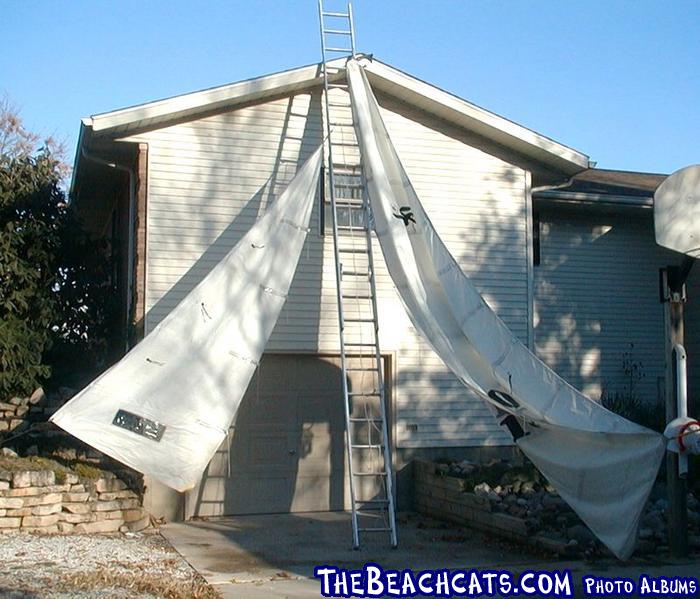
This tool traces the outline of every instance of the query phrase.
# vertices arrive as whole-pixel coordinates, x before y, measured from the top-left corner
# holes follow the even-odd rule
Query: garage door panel
[[[248,500],[238,505],[232,505],[231,508],[243,511],[250,510],[248,513],[280,513],[289,511],[289,499],[292,493],[291,482],[287,475],[274,476],[269,474],[261,476],[254,475],[250,476],[247,483]],[[264,504],[259,501],[263,496],[265,499]],[[263,508],[268,511],[263,512]]]
[[[341,389],[340,384],[336,390],[328,390],[323,395],[317,392],[313,393],[308,392],[301,394],[298,403],[298,420],[302,425],[306,423],[316,423],[320,422],[344,430],[344,424]]]
[[[295,481],[294,493],[290,511],[294,512],[327,511],[333,509],[344,509],[333,505],[330,485],[331,485],[330,479],[326,476],[319,476],[315,477],[305,476]],[[342,498],[338,498],[335,503],[342,503]]]
[[[297,421],[298,417],[297,413],[298,395],[291,393],[285,393],[278,390],[274,393],[265,393],[254,388],[244,396],[236,418],[235,425],[237,429],[244,429],[248,427],[271,426],[275,425],[285,427]]]
[[[261,468],[273,469],[272,468],[288,471],[290,466],[290,446],[289,435],[285,432],[280,433],[264,432],[257,432],[249,436],[248,448],[244,455],[245,462],[241,465],[247,470],[254,472]]]

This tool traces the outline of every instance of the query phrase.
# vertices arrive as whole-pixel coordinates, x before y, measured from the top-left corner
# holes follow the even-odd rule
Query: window
[[[363,192],[364,188],[362,176],[359,165],[335,165],[334,172],[334,180],[339,234],[349,231],[350,227],[356,230],[365,228],[365,212],[363,206]],[[320,222],[321,230],[321,235],[331,232],[332,218],[328,176],[328,170],[324,167],[322,174],[322,206]]]

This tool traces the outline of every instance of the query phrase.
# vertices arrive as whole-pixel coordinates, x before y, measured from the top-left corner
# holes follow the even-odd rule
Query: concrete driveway
[[[633,560],[626,564],[611,559],[589,564],[582,562],[544,561],[526,550],[491,540],[476,532],[428,519],[416,514],[402,514],[399,518],[399,548],[392,551],[384,534],[366,535],[361,549],[355,552],[351,546],[350,514],[341,512],[224,517],[183,523],[170,523],[161,528],[162,533],[182,556],[227,598],[253,599],[275,597],[308,598],[321,596],[321,582],[313,577],[315,566],[327,564],[347,569],[360,569],[367,561],[379,564],[385,569],[403,570],[409,567],[415,571],[427,569],[506,569],[518,574],[526,570],[571,570],[577,597],[581,595],[581,576],[586,573],[609,577],[617,575],[637,579],[642,573],[659,576],[699,576],[700,566],[698,559],[672,560],[658,558],[643,561]]]

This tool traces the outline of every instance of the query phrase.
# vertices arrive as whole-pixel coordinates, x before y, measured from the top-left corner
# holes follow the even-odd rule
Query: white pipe
[[[570,186],[573,182],[575,176],[576,175],[572,176],[566,181],[560,184],[552,185],[545,185],[531,188],[530,193],[532,195],[539,192],[544,191],[556,190],[565,188]]]
[[[673,352],[675,356],[676,370],[676,382],[677,418],[686,418],[688,414],[687,389],[687,354],[682,344],[675,344],[673,348]],[[688,461],[687,452],[679,452],[678,465],[679,477],[685,477],[688,472]]]
[[[125,319],[125,351],[129,351],[129,333],[131,325],[131,316],[133,296],[134,260],[134,232],[135,210],[135,174],[133,169],[119,164],[115,162],[111,162],[89,153],[83,146],[80,153],[87,159],[92,161],[127,173],[129,177],[129,198],[128,221],[127,264],[127,301]]]

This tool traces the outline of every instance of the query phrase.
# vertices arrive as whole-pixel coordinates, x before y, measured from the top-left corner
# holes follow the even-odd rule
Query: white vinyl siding
[[[152,330],[234,244],[294,175],[297,168],[322,140],[320,94],[301,94],[149,132],[133,138],[149,144],[149,168],[147,258],[147,331]],[[420,123],[385,107],[381,111],[401,159],[435,227],[464,270],[473,279],[490,304],[520,338],[526,342],[528,325],[527,213],[526,172],[442,133],[426,118]],[[510,444],[510,438],[495,421],[487,407],[464,388],[413,330],[383,265],[380,249],[375,241],[381,351],[391,356],[395,374],[393,386],[395,443],[400,447],[447,447]],[[319,203],[315,204],[311,228],[289,296],[266,351],[275,352],[339,353],[332,237],[319,235]],[[332,116],[348,121],[347,114]]]
[[[471,277],[488,302],[523,342],[527,342],[528,303],[527,298],[527,263],[526,172],[437,131],[394,112],[383,110],[382,114],[403,165],[434,226],[466,274]],[[393,316],[401,325],[391,330],[403,330],[402,338],[390,344],[397,352],[397,391],[395,401],[398,417],[395,432],[398,447],[442,447],[462,445],[497,445],[510,443],[510,436],[504,433],[484,403],[466,390],[428,346],[415,332],[401,310]],[[379,324],[388,320],[388,314]]]
[[[632,377],[632,385],[639,399],[648,402],[662,401],[664,368],[664,323],[658,288],[659,268],[674,261],[673,255],[655,244],[651,213],[606,214],[590,209],[586,211],[544,209],[540,211],[541,227],[541,265],[535,268],[535,342],[537,354],[558,373],[593,399],[598,400],[603,392],[629,394],[631,374],[625,373],[624,360],[638,365],[642,378]]]

